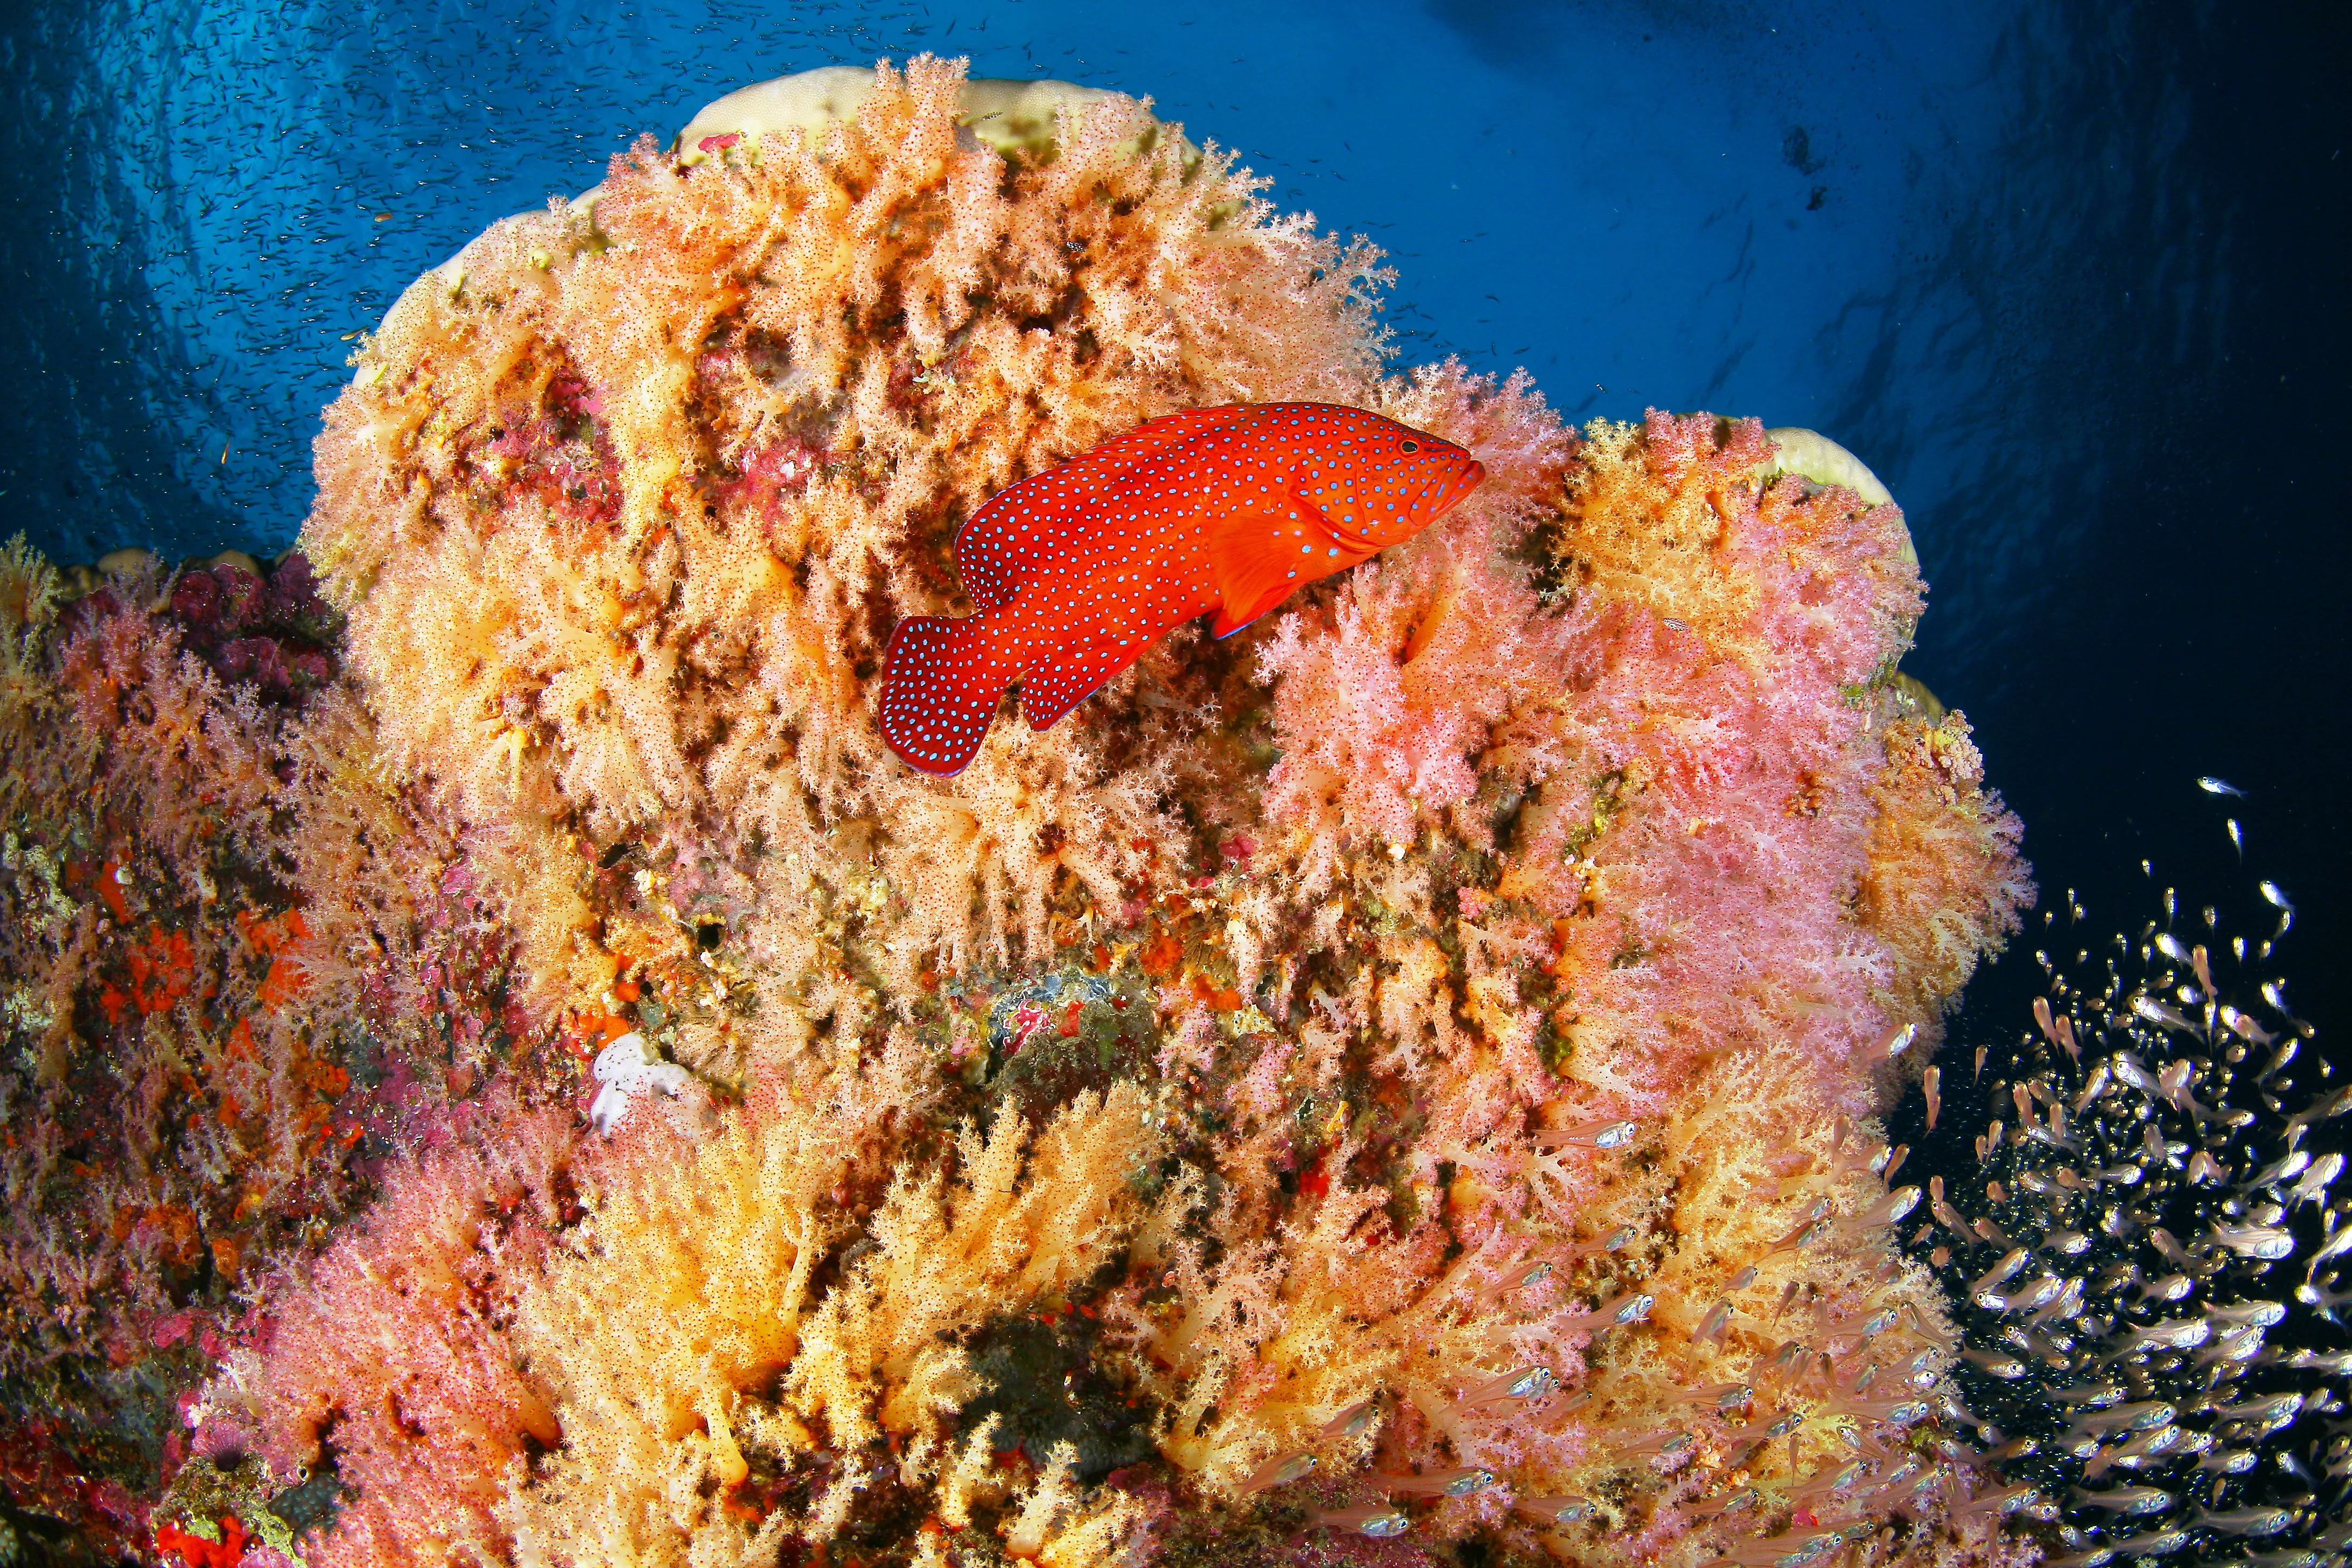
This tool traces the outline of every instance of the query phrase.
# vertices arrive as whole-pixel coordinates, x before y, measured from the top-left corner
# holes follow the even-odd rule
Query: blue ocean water
[[[2255,877],[2275,877],[2301,904],[2299,1005],[2343,1018],[2351,858],[2331,697],[2348,669],[2335,455],[2346,432],[2347,25],[2336,7],[1984,0],[1972,5],[1785,0],[1218,0],[1131,8],[1076,0],[234,3],[228,0],[15,0],[0,13],[0,362],[12,380],[0,449],[0,525],[68,561],[136,542],[173,554],[289,542],[310,503],[309,443],[349,349],[405,283],[500,216],[584,189],[637,132],[668,136],[709,98],[772,75],[926,52],[969,56],[975,76],[1058,78],[1133,92],[1272,179],[1274,198],[1390,251],[1400,363],[1457,354],[1482,370],[1525,365],[1578,418],[1702,407],[1822,428],[1869,461],[1906,507],[1933,590],[1911,670],[1970,715],[2051,891],[2080,885],[2099,920],[2134,923],[2149,905],[2137,862],[2251,924]],[[2221,831],[2233,812],[2248,835],[2243,868]],[[2228,777],[2243,801],[2197,792],[2197,774]]]

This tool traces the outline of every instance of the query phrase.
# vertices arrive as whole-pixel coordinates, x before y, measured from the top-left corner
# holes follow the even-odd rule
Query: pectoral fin
[[[1232,521],[1223,528],[1212,549],[1211,566],[1220,595],[1220,610],[1212,630],[1213,637],[1223,638],[1278,605],[1299,587],[1365,558],[1369,552],[1338,534],[1320,510],[1293,495],[1280,511]]]

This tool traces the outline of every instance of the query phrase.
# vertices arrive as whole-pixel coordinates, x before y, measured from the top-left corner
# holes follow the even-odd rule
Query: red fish
[[[1464,500],[1484,478],[1484,468],[1461,447],[1363,410],[1320,404],[1260,404],[1193,409],[1156,418],[996,495],[969,519],[955,540],[956,564],[976,613],[962,619],[925,616],[900,622],[888,647],[878,718],[884,741],[911,767],[942,776],[961,772],[980,747],[1007,688],[1019,680],[1023,715],[1041,731],[1139,657],[1153,640],[1188,619],[1214,611],[1213,636],[1227,637],[1315,580],[1349,568],[1415,534]]]

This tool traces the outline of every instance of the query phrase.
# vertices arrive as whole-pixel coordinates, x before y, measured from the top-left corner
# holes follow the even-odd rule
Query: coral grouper
[[[1462,448],[1364,410],[1318,404],[1265,404],[1192,409],[1154,419],[998,494],[969,519],[954,544],[958,569],[976,613],[968,618],[911,617],[890,638],[879,716],[884,740],[910,766],[940,775],[959,773],[977,752],[1008,685],[1021,681],[1023,713],[1036,731],[1047,728],[1177,624],[1213,610],[1219,637],[1264,615],[1305,584],[1351,566],[1421,531],[1462,500],[1484,479],[1484,468]]]

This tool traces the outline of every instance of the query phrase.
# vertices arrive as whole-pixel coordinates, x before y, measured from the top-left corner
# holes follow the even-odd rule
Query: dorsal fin
[[[1292,495],[1286,510],[1231,517],[1216,535],[1211,552],[1212,570],[1222,601],[1211,633],[1221,639],[1259,617],[1308,583],[1365,559],[1370,552],[1338,533],[1318,508]]]
[[[953,550],[959,578],[976,612],[985,612],[1008,603],[1024,580],[1024,563],[1017,551],[1018,530],[1005,525],[1026,512],[1034,521],[1064,521],[1097,498],[1103,489],[1149,458],[1202,433],[1234,424],[1254,412],[1249,405],[1232,405],[1180,411],[1152,419],[1002,491],[975,511],[958,532]]]

